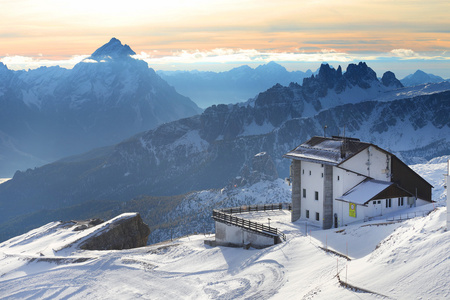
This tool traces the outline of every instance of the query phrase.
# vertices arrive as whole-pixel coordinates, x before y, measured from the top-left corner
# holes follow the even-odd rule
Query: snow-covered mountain
[[[266,90],[276,84],[288,85],[292,82],[300,83],[306,77],[310,77],[313,73],[309,70],[305,72],[299,71],[295,71],[289,72],[282,66],[274,62],[270,62],[267,64],[254,68],[244,65],[225,72],[182,71],[156,71],[160,76],[170,84],[175,87],[177,91],[184,95],[188,96],[197,103],[200,107],[205,108],[215,104],[226,104],[243,102]]]
[[[16,170],[34,166],[66,156],[87,151],[93,148],[116,143],[138,132],[151,129],[163,123],[198,114],[202,111],[188,98],[179,94],[161,78],[144,62],[131,57],[135,52],[115,38],[98,49],[88,58],[76,65],[73,69],[69,70],[58,67],[43,67],[35,70],[23,71],[12,71],[0,62],[0,147],[2,151],[0,158],[0,175],[11,176]]]
[[[281,156],[313,135],[323,135],[325,126],[327,135],[340,135],[345,130],[346,136],[360,138],[364,141],[374,143],[392,152],[408,163],[415,163],[449,153],[450,145],[450,92],[447,86],[417,89],[386,86],[378,80],[375,73],[363,63],[350,65],[345,74],[326,65],[322,65],[318,75],[305,80],[303,86],[296,84],[286,86],[276,85],[245,104],[211,106],[199,115],[164,124],[155,129],[137,135],[114,146],[97,149],[82,155],[67,158],[34,170],[16,173],[13,179],[0,185],[0,217],[5,221],[15,216],[38,211],[42,209],[60,209],[91,201],[111,200],[126,201],[140,195],[167,196],[179,195],[192,191],[224,187],[250,165],[255,154],[265,151],[272,157],[281,177],[287,176],[290,162]]]
[[[411,74],[400,80],[401,83],[405,86],[413,86],[430,83],[438,83],[444,81],[443,77],[438,76],[428,73],[426,73],[421,70],[417,70],[415,73]]]

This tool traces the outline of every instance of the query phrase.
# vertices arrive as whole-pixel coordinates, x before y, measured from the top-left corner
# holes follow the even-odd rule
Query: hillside
[[[62,209],[90,201],[126,201],[142,195],[169,196],[184,194],[192,191],[224,187],[247,167],[255,154],[265,151],[272,157],[279,174],[282,178],[288,175],[289,161],[281,156],[313,135],[323,135],[326,124],[326,135],[340,135],[344,129],[347,136],[361,138],[367,142],[371,142],[396,154],[408,164],[426,161],[434,157],[449,154],[450,144],[450,92],[447,86],[412,88],[397,88],[394,78],[390,77],[394,85],[387,86],[378,81],[375,73],[364,63],[350,66],[345,74],[326,65],[322,65],[317,75],[306,80],[302,86],[295,84],[285,87],[278,84],[245,104],[211,106],[199,115],[164,124],[153,130],[141,133],[114,146],[97,149],[88,153],[64,159],[33,170],[16,173],[12,180],[0,185],[0,215],[5,222],[13,217],[46,209]]]
[[[209,233],[214,231],[214,225],[210,214],[213,209],[255,204],[279,203],[290,202],[291,198],[290,186],[280,179],[272,181],[264,180],[251,184],[240,185],[236,187],[229,185],[221,189],[214,189],[188,193],[183,195],[160,197],[142,195],[131,200],[123,202],[115,201],[90,201],[64,208],[52,210],[48,209],[22,215],[0,224],[0,240],[5,240],[55,220],[75,220],[95,218],[110,219],[117,215],[131,211],[135,211],[140,213],[145,223],[150,226],[151,232],[148,243],[155,243],[197,232]],[[446,172],[448,156],[431,159],[429,162],[409,166],[434,186],[433,193],[433,200],[443,203],[445,196],[442,174]]]
[[[255,154],[266,151],[272,158],[279,176],[283,178],[288,176],[290,161],[281,157],[286,153],[312,136],[325,134],[329,136],[343,134],[371,142],[393,153],[408,164],[422,163],[436,156],[448,155],[450,147],[450,90],[448,85],[439,84],[400,89],[393,74],[384,76],[383,83],[378,80],[375,73],[364,63],[350,66],[344,74],[340,68],[336,70],[326,65],[322,65],[318,74],[304,81],[303,85],[293,84],[286,86],[276,85],[247,103],[212,106],[199,115],[164,124],[155,129],[138,134],[116,145],[93,150],[84,154],[66,158],[33,170],[15,173],[13,179],[0,185],[0,227],[16,234],[50,221],[57,211],[62,215],[67,216],[94,211],[109,217],[122,208],[118,203],[153,195],[148,203],[159,203],[156,199],[163,196],[172,204],[180,200],[175,196],[197,191],[222,188],[247,171]],[[167,207],[157,205],[158,210],[167,211]],[[101,203],[106,206],[102,212]],[[142,216],[147,214],[140,209]],[[12,236],[7,234],[2,239]]]

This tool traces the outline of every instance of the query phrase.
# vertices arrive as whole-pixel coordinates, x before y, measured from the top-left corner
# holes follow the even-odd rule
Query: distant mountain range
[[[258,66],[257,68],[252,68],[246,65],[238,67],[226,72],[179,71],[156,71],[160,76],[170,84],[175,87],[178,92],[189,97],[201,107],[205,108],[215,104],[226,104],[244,102],[278,83],[282,85],[288,85],[292,82],[299,83],[305,78],[314,74],[310,69],[305,72],[297,71],[289,72],[282,66],[274,62],[270,62],[267,64]]]
[[[255,154],[264,151],[272,157],[281,177],[288,176],[289,162],[281,156],[313,135],[346,135],[374,143],[393,152],[408,163],[450,154],[450,84],[432,84],[425,87],[403,88],[392,72],[386,72],[380,81],[373,70],[363,63],[349,65],[345,73],[326,64],[322,65],[317,75],[304,79],[302,85],[292,83],[288,86],[276,85],[247,102],[233,105],[212,105],[201,114],[161,125],[155,129],[138,134],[114,146],[96,149],[85,154],[66,158],[36,169],[16,173],[13,179],[0,185],[0,218],[5,221],[13,217],[46,209],[62,209],[79,205],[88,201],[127,201],[140,195],[165,196],[181,194],[192,191],[223,187],[246,169]]]
[[[445,81],[442,77],[427,73],[424,72],[420,70],[418,70],[413,74],[411,74],[400,80],[403,85],[406,86],[413,86],[430,83],[438,83],[444,81]]]
[[[197,71],[164,71],[160,70],[156,72],[180,93],[189,97],[201,107],[206,108],[212,105],[223,104],[234,104],[240,102],[245,102],[259,93],[268,89],[278,83],[287,87],[291,83],[302,83],[304,78],[307,78],[317,74],[319,70],[314,71],[308,70],[306,72],[298,71],[287,71],[286,68],[275,62],[270,62],[267,64],[258,66],[257,68],[252,68],[246,65],[241,66],[225,72]],[[430,83],[438,83],[446,80],[441,77],[418,70],[413,74],[411,74],[400,80],[401,84],[406,87],[410,87]]]
[[[87,151],[93,148],[114,144],[136,133],[154,128],[159,124],[198,114],[202,111],[197,105],[188,98],[177,93],[174,88],[162,79],[143,61],[131,58],[136,53],[129,47],[114,38],[98,49],[87,59],[79,63],[71,70],[55,67],[43,67],[35,70],[23,71],[12,71],[0,62],[0,177],[9,177],[17,170],[39,165],[67,156]]]

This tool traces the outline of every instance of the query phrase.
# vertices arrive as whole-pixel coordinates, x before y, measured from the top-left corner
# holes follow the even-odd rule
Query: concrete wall
[[[215,222],[216,231],[215,238],[219,245],[222,244],[231,244],[237,246],[242,246],[249,243],[252,247],[259,248],[270,246],[275,244],[275,241],[273,237],[268,237],[248,231],[240,227],[219,222]]]
[[[301,217],[301,179],[300,181],[301,174],[301,161],[296,160],[292,160],[291,165],[291,169],[290,174],[292,182],[292,204],[291,221],[293,222],[297,220]]]
[[[323,190],[324,197],[323,206],[323,229],[328,229],[333,227],[333,204],[334,200],[333,195],[333,166],[325,165],[324,168],[324,174],[323,179],[324,177]]]

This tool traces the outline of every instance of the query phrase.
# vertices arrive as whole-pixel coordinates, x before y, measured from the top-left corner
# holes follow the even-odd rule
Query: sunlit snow
[[[287,241],[269,248],[245,250],[241,248],[211,247],[204,244],[204,240],[214,238],[208,235],[195,235],[136,249],[117,251],[87,251],[77,250],[76,243],[94,232],[96,228],[76,232],[65,229],[63,223],[53,222],[0,244],[0,297],[10,299],[41,298],[62,299],[132,299],[136,298],[153,299],[375,299],[443,299],[450,298],[450,231],[446,230],[446,208],[440,203],[410,209],[431,212],[427,215],[399,222],[391,222],[385,219],[351,225],[339,229],[321,230],[301,220],[291,223],[289,211],[255,212],[242,216],[264,223],[271,222],[271,226],[280,228],[287,236]],[[435,186],[434,199],[444,199],[442,184],[446,163],[444,158],[411,167]],[[342,287],[337,278],[338,273],[341,280],[357,287],[371,292],[356,291]],[[322,249],[337,251],[341,256],[327,252]],[[348,256],[351,260],[347,260],[342,256]]]

